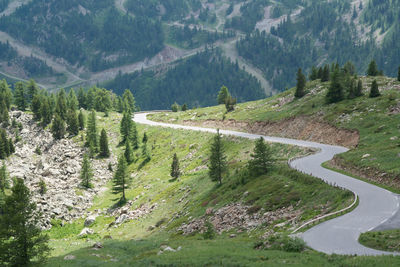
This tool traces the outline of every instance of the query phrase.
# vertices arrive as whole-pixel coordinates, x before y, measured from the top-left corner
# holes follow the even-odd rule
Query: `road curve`
[[[262,136],[266,141],[271,142],[314,148],[319,149],[318,153],[291,161],[290,166],[299,171],[312,175],[321,179],[328,183],[337,185],[352,191],[356,193],[359,197],[359,205],[351,212],[313,227],[300,235],[308,245],[315,250],[329,254],[358,255],[400,255],[396,253],[386,252],[371,249],[363,246],[358,242],[358,238],[361,233],[371,230],[382,224],[393,216],[399,209],[399,202],[397,197],[394,193],[373,185],[327,169],[323,168],[321,164],[333,158],[334,155],[346,152],[348,149],[344,147],[328,145],[313,142],[283,138],[266,136],[241,132],[226,130],[220,130],[220,134],[231,135],[251,139],[256,139]],[[149,113],[137,113],[134,117],[134,121],[141,124],[178,129],[182,129],[205,132],[216,133],[215,129],[197,127],[163,123],[151,121],[146,118]]]

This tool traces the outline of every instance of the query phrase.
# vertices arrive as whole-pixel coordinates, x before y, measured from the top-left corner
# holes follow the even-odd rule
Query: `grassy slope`
[[[397,104],[400,98],[400,83],[390,78],[378,77],[378,82],[381,90],[382,96],[374,99],[368,98],[368,94],[372,78],[363,78],[365,96],[351,100],[345,100],[339,103],[329,105],[325,104],[324,98],[329,83],[322,83],[314,81],[307,84],[308,89],[311,93],[299,100],[291,100],[294,90],[292,89],[268,99],[239,104],[234,112],[228,113],[224,118],[239,121],[253,122],[258,121],[277,121],[295,116],[304,115],[323,120],[340,128],[357,129],[360,134],[360,142],[357,148],[338,156],[346,165],[365,170],[373,169],[388,174],[377,181],[395,189],[400,189],[400,184],[392,177],[400,177],[400,141],[396,139],[399,137],[399,125],[400,114],[392,115],[388,114],[389,109]],[[219,106],[193,110],[183,113],[176,114],[170,113],[162,113],[153,115],[154,120],[182,123],[185,119],[199,122],[209,119],[222,120],[225,110],[224,106]],[[280,107],[279,103],[284,100],[290,101]],[[370,154],[371,156],[363,159],[364,154]]]
[[[217,187],[209,180],[206,169],[194,171],[197,167],[206,165],[209,146],[210,134],[163,129],[152,127],[140,126],[139,131],[142,135],[145,130],[149,137],[148,147],[152,150],[152,160],[138,170],[143,160],[138,150],[138,161],[129,167],[133,176],[131,188],[127,195],[129,199],[142,195],[133,205],[133,210],[142,204],[157,203],[159,207],[149,216],[125,223],[117,228],[106,228],[115,218],[104,215],[98,217],[94,226],[95,234],[87,238],[77,238],[77,234],[83,229],[83,219],[61,227],[54,227],[49,233],[51,237],[51,246],[55,249],[47,266],[107,265],[114,266],[163,264],[174,263],[180,265],[257,265],[291,263],[298,265],[305,265],[311,262],[316,265],[328,265],[332,263],[344,262],[348,263],[365,261],[369,264],[376,262],[393,262],[390,258],[369,259],[359,258],[355,259],[344,257],[334,258],[310,251],[299,254],[268,250],[254,250],[253,246],[265,232],[275,228],[278,232],[288,233],[291,226],[287,225],[277,229],[274,224],[260,227],[253,231],[240,233],[233,230],[219,236],[214,240],[204,240],[201,234],[185,237],[176,233],[175,229],[183,223],[202,215],[208,207],[217,208],[239,200],[251,205],[260,206],[266,210],[272,210],[291,205],[303,211],[302,220],[307,220],[321,213],[339,209],[352,202],[352,195],[329,186],[316,179],[300,174],[288,168],[285,162],[288,158],[306,152],[298,148],[279,145],[271,146],[278,161],[277,166],[268,176],[262,176],[242,184],[235,170],[243,167],[254,144],[248,140],[230,137],[225,137],[230,172],[222,187]],[[99,128],[105,127],[113,143],[110,147],[117,153],[123,149],[116,146],[119,127],[119,115],[112,113],[108,119],[102,118],[98,122]],[[169,168],[173,152],[178,154],[184,174],[178,181],[173,182],[169,181]],[[108,190],[95,200],[92,210],[104,210],[114,205],[116,196]],[[167,244],[174,248],[182,245],[182,251],[174,253],[167,253],[157,256],[161,244]],[[96,241],[102,241],[104,248],[97,251],[89,248]],[[168,222],[153,230],[149,230],[149,226],[154,226],[163,219]],[[77,259],[70,261],[64,261],[65,255],[74,255]],[[227,237],[234,232],[238,235],[234,240]],[[112,240],[103,240],[107,236],[111,236]],[[243,198],[244,192],[249,192],[248,196]],[[190,187],[190,194],[185,194]]]
[[[364,233],[360,236],[359,241],[362,244],[368,247],[374,248],[379,250],[394,251],[400,251],[400,230],[389,230],[385,231],[371,232]]]

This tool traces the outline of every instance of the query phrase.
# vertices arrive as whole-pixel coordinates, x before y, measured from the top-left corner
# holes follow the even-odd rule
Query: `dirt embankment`
[[[354,148],[358,145],[359,139],[359,132],[355,130],[341,129],[326,123],[310,117],[301,116],[289,118],[278,122],[261,121],[257,122],[247,122],[232,120],[218,121],[220,120],[207,120],[202,122],[188,121],[184,121],[184,124],[216,128],[220,128],[243,131],[258,134],[283,137],[318,142],[327,144],[344,146],[350,148]]]

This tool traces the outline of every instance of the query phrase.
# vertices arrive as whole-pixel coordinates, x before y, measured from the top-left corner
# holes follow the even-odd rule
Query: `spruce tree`
[[[23,83],[21,82],[17,82],[15,85],[15,91],[14,95],[15,103],[18,109],[24,112],[27,106],[25,94],[25,88]]]
[[[304,96],[305,94],[306,78],[302,72],[301,68],[299,68],[297,74],[297,82],[295,96],[296,98],[300,98]]]
[[[128,175],[127,164],[125,158],[125,156],[121,155],[118,160],[117,168],[114,175],[113,180],[113,185],[112,192],[115,194],[121,194],[122,192],[122,195],[120,199],[120,203],[125,203],[126,201],[125,191],[128,189]]]
[[[142,140],[142,143],[147,143],[148,139],[146,132],[144,132]]]
[[[322,72],[321,82],[326,82],[330,80],[330,70],[329,65],[325,65]]]
[[[369,96],[370,98],[379,97],[380,95],[380,94],[377,81],[375,80],[374,79],[371,85],[371,88]]]
[[[354,79],[351,79],[349,85],[348,99],[354,99],[356,97],[356,93],[357,89],[356,83]]]
[[[318,79],[318,69],[314,66],[313,65],[309,76],[310,81],[313,81]]]
[[[89,157],[87,153],[85,153],[83,157],[82,165],[80,175],[81,181],[81,185],[86,188],[92,188],[92,186],[91,181],[93,177],[93,173],[90,160],[89,161]]]
[[[400,66],[398,69],[398,73],[397,80],[400,81]]]
[[[121,143],[123,144],[129,139],[131,135],[131,131],[132,127],[131,126],[132,124],[131,113],[127,111],[126,110],[123,114],[123,116],[120,125],[120,131],[122,139]]]
[[[133,95],[131,91],[127,89],[124,92],[123,96],[123,100],[127,103],[129,107],[131,112],[135,112],[136,110],[135,104],[135,100]]]
[[[131,120],[131,128],[130,139],[132,147],[135,150],[139,148],[139,138],[136,124],[135,122]]]
[[[66,120],[67,112],[67,105],[66,94],[64,90],[65,89],[61,89],[58,94],[57,97],[55,111],[63,120]]]
[[[368,67],[367,74],[369,76],[377,76],[379,73],[377,65],[375,61],[376,60],[372,60],[369,65]]]
[[[218,104],[225,104],[227,99],[230,95],[228,88],[226,86],[222,86],[220,90],[217,98]]]
[[[108,139],[106,131],[103,129],[102,129],[100,137],[100,157],[104,158],[108,158],[110,155],[110,153],[108,143]]]
[[[81,109],[78,116],[79,128],[80,130],[84,130],[85,128],[85,118],[83,113]]]
[[[45,127],[51,122],[53,114],[52,116],[52,114],[50,102],[49,98],[45,98],[47,99],[44,99],[42,104],[41,105],[40,111],[42,122],[43,127]]]
[[[263,137],[260,137],[260,138],[256,140],[254,149],[253,154],[251,154],[252,159],[250,160],[248,164],[249,172],[254,175],[257,176],[268,173],[269,171],[273,166],[274,161],[272,158],[272,154],[269,148],[265,142],[264,141]]]
[[[77,110],[79,106],[79,102],[75,93],[74,89],[72,88],[69,92],[68,96],[67,103],[68,108],[73,110],[75,111]]]
[[[31,103],[35,95],[37,95],[38,91],[38,88],[34,80],[32,79],[28,82],[27,87],[27,102],[30,103]]]
[[[133,158],[132,148],[131,147],[130,142],[128,139],[125,144],[125,150],[124,155],[127,163],[130,164],[134,161]]]
[[[12,194],[6,197],[2,208],[3,216],[0,216],[0,266],[29,266],[33,264],[33,259],[38,266],[44,262],[50,251],[48,244],[49,238],[47,234],[44,234],[38,226],[41,219],[41,214],[36,211],[36,204],[31,201],[31,195],[29,190],[24,184],[23,179],[16,179],[12,190]]]
[[[5,163],[3,161],[2,167],[0,169],[0,191],[4,193],[6,188],[8,188],[9,183],[8,182],[8,176]]]
[[[34,119],[37,121],[40,121],[41,119],[41,110],[42,101],[43,101],[41,97],[40,96],[36,94],[33,98],[31,104],[31,111],[32,111],[34,115]]]
[[[359,79],[358,82],[357,87],[355,92],[355,96],[358,97],[359,97],[363,95],[363,84],[361,79]]]
[[[11,155],[9,141],[7,137],[7,134],[5,130],[4,129],[0,129],[0,159],[4,159]]]
[[[175,103],[171,105],[171,111],[174,112],[178,112],[180,108],[179,103],[178,105],[175,101]]]
[[[9,125],[9,110],[8,110],[4,100],[1,100],[0,105],[0,123],[4,125],[2,126],[6,126],[5,127]]]
[[[225,102],[226,112],[230,112],[234,110],[235,108],[235,106],[237,102],[236,98],[233,98],[233,97],[229,95],[225,100]]]
[[[63,119],[61,118],[59,114],[56,114],[53,120],[52,124],[51,131],[53,135],[54,139],[58,140],[64,138],[66,130],[65,127],[65,123]]]
[[[217,181],[221,186],[222,184],[222,177],[227,167],[226,160],[226,158],[219,130],[217,130],[217,133],[213,139],[213,143],[211,145],[210,154],[209,171],[209,175],[212,181]]]
[[[185,110],[186,112],[188,108],[186,103],[184,103],[181,108],[181,109],[184,113]]]
[[[97,151],[98,143],[97,131],[96,120],[96,112],[93,110],[92,110],[89,116],[87,124],[87,128],[86,145],[90,148],[94,149],[94,152]]]
[[[342,83],[341,82],[341,78],[340,73],[338,68],[335,68],[334,72],[332,76],[331,83],[326,96],[327,103],[335,103],[340,101],[343,100],[344,96]]]
[[[79,131],[79,126],[78,117],[75,110],[71,109],[70,108],[67,112],[67,130],[69,134],[73,136],[78,135]]]
[[[177,179],[181,174],[179,164],[179,160],[176,153],[174,153],[173,160],[171,166],[171,170],[170,174],[172,178]]]
[[[78,91],[78,96],[79,108],[82,108],[87,109],[86,100],[86,94],[83,88],[81,86]]]

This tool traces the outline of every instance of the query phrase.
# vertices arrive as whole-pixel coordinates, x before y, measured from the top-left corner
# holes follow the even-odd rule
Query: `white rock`
[[[362,157],[363,159],[366,158],[370,157],[372,155],[368,154],[364,154]]]
[[[84,228],[78,236],[82,237],[80,236],[82,236],[94,234],[94,231],[92,229],[88,228]]]
[[[121,224],[126,221],[129,217],[127,214],[123,214],[117,218],[115,222],[117,224]]]
[[[90,226],[95,223],[96,217],[97,216],[92,216],[94,215],[87,217],[84,223],[85,228],[86,227]]]

